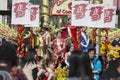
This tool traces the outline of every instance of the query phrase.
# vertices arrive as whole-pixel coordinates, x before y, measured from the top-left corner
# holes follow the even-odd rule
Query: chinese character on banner
[[[75,4],[74,9],[75,7],[74,12],[76,19],[81,19],[85,17],[85,12],[87,11],[86,6],[87,8],[87,4],[78,4],[80,5],[76,5]]]
[[[38,27],[39,25],[39,5],[30,5],[30,22],[27,26],[26,24],[25,27]]]
[[[24,24],[22,25],[27,24],[29,24],[30,20],[28,19],[30,19],[29,14],[30,16],[29,7],[29,0],[12,0],[12,24],[22,24],[20,25]]]
[[[116,18],[116,14],[115,16],[116,12],[116,7],[114,6],[106,6],[102,4],[87,4],[90,2],[84,1],[72,1],[72,26],[84,26],[98,28],[115,28]]]
[[[112,6],[110,7],[105,7],[104,10],[104,24],[103,22],[104,26],[104,27],[115,28],[115,24],[116,20],[115,22],[116,17],[115,19],[116,15],[115,17],[116,13],[116,7]]]
[[[103,7],[101,6],[95,6],[97,7],[93,7],[89,10],[91,10],[90,13],[90,15],[92,19],[92,21],[96,21],[101,19],[101,14],[103,13],[102,9],[103,11]]]
[[[25,12],[27,9],[27,7],[26,7],[28,3],[24,2],[20,2],[22,3],[14,3],[16,4],[12,6],[15,6],[14,10],[15,16],[16,18],[23,17],[25,16]]]
[[[88,1],[72,1],[72,26],[87,26],[86,23],[88,19],[88,7],[87,7],[89,3]]]
[[[30,14],[30,20],[33,21],[36,19],[36,15],[40,12],[38,12],[39,6],[37,7],[31,7]]]
[[[103,24],[101,24],[104,20],[104,13],[103,15],[104,11],[103,8],[105,7],[101,4],[90,4],[89,7],[89,14],[88,12],[89,16],[89,19],[88,17],[89,21],[88,23],[90,27],[99,27],[100,28],[104,27]]]

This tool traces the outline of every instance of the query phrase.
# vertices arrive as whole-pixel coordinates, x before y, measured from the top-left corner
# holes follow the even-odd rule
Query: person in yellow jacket
[[[102,55],[106,52],[105,51],[107,47],[107,51],[108,53],[112,48],[112,46],[110,42],[108,42],[108,44],[104,42],[103,40],[100,45],[101,45],[100,50],[100,55]],[[107,44],[107,46],[105,45]]]

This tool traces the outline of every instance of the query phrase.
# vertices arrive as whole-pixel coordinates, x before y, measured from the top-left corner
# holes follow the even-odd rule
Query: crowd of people
[[[95,49],[93,48],[89,49],[88,52],[88,53],[76,50],[75,51],[73,45],[72,44],[69,48],[69,52],[67,54],[66,52],[65,64],[67,65],[65,65],[56,64],[54,60],[46,60],[46,63],[43,57],[39,56],[37,56],[37,53],[35,49],[29,47],[29,48],[25,54],[26,54],[25,58],[18,58],[18,56],[16,54],[16,49],[14,45],[9,42],[5,41],[4,40],[2,44],[0,47],[0,80],[55,80],[55,78],[54,69],[60,67],[67,67],[69,74],[67,80],[119,80],[120,78],[120,58],[114,59],[115,58],[111,56],[109,57],[109,61],[107,69],[104,71],[103,72],[102,65],[102,64],[100,60],[96,55],[95,53]],[[60,61],[61,64],[62,64],[63,61]]]

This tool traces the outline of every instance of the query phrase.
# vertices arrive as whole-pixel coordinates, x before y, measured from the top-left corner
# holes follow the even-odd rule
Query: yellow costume
[[[105,52],[105,43],[101,43],[100,54],[101,55],[103,55]],[[112,45],[109,43],[107,47],[108,47],[108,51],[110,51],[112,49]]]
[[[113,50],[110,50],[108,54],[106,55],[109,56],[113,56],[115,58],[119,58],[120,57],[119,53]]]

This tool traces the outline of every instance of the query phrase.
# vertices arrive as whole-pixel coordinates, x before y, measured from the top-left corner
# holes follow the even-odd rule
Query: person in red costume
[[[73,26],[71,26],[71,18],[72,17],[68,16],[68,23],[64,25],[65,26],[61,28],[62,34],[62,38],[64,38],[64,39],[68,37],[69,34],[69,37],[73,40],[71,41],[75,44],[74,45],[75,50],[79,50],[79,48],[77,42],[77,35],[76,37],[77,33],[76,34],[77,30],[77,27]]]
[[[60,63],[61,62],[64,60],[65,48],[65,39],[61,37],[62,35],[61,36],[61,31],[58,31],[56,35],[56,39],[55,39],[50,43],[53,44],[55,46],[54,51],[54,59],[55,61],[59,59],[60,59]]]

